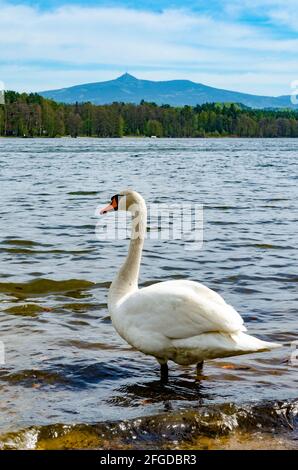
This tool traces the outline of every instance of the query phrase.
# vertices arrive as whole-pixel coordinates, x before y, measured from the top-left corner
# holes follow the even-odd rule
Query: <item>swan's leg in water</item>
[[[162,361],[158,361],[160,365],[160,380],[163,382],[167,382],[168,380],[168,367],[167,362]]]
[[[161,363],[160,373],[160,377],[162,382],[167,382],[168,380],[168,367],[167,363],[163,363],[162,365]]]
[[[202,373],[204,361],[200,361],[202,362],[197,363],[196,368],[196,373],[197,375],[201,375]]]

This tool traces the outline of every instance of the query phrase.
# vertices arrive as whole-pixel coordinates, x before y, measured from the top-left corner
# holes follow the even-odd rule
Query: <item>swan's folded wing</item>
[[[225,332],[232,333],[238,331],[245,331],[243,320],[233,307],[229,305],[217,294],[201,284],[184,281],[170,281],[156,284],[147,288],[144,288],[129,296],[123,304],[121,309],[127,320],[133,326],[143,331],[158,331],[168,338],[175,339],[179,339],[186,338],[209,332]]]

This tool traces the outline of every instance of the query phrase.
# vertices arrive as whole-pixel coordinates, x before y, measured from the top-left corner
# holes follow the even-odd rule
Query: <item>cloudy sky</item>
[[[139,78],[159,80],[184,78],[218,87],[257,94],[278,95],[291,93],[291,82],[298,79],[298,0],[183,0],[147,0],[143,1],[123,0],[39,0],[0,0],[0,81],[4,81],[6,89],[35,91],[58,88],[82,83],[109,80],[127,71]]]

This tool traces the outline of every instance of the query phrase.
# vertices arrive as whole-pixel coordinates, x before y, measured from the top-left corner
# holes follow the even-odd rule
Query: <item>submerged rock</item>
[[[240,407],[233,404],[225,404],[172,413],[164,413],[154,416],[150,416],[116,422],[106,422],[94,424],[78,424],[74,425],[58,424],[30,428],[2,436],[0,448],[5,449],[142,449],[196,449],[229,448],[229,442],[233,442],[237,448],[266,448],[266,446],[296,448],[295,440],[298,424],[298,400],[290,402],[277,402],[258,405],[248,405]]]

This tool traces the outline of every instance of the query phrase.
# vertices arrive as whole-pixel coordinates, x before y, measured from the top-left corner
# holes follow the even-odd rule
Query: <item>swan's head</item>
[[[115,211],[119,210],[132,212],[136,210],[140,205],[145,207],[145,202],[141,195],[135,191],[128,189],[119,192],[119,193],[111,197],[111,202],[104,208],[100,212],[100,214],[104,214],[108,212],[113,210]]]

